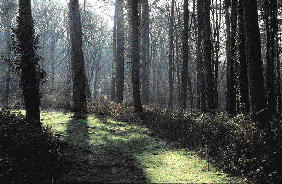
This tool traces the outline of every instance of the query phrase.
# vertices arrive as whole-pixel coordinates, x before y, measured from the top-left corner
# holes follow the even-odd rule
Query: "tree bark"
[[[142,98],[143,104],[147,105],[149,102],[149,62],[150,64],[149,57],[149,9],[148,0],[143,0],[143,4],[142,21]]]
[[[188,4],[188,0],[184,0],[184,7],[183,5],[184,13],[183,12],[184,19],[184,23],[183,21],[184,27],[183,34],[183,38],[182,42],[183,42],[182,46],[183,52],[183,59],[181,75],[181,108],[182,110],[186,110],[187,102],[187,79],[189,74],[188,71],[189,54],[188,51],[188,25],[189,15]]]
[[[211,51],[212,47],[211,46],[211,42],[210,38],[211,38],[210,18],[210,0],[206,0],[205,2],[204,0],[203,9],[204,9],[203,13],[204,17],[203,15],[204,34],[203,32],[204,38],[204,58],[205,66],[206,88],[207,106],[207,110],[210,112],[214,112],[215,108],[214,107],[214,101],[213,78],[211,61]]]
[[[81,18],[79,10],[79,5],[78,0],[70,0],[69,8],[70,18],[70,26],[71,48],[71,57],[72,73],[73,87],[73,94],[74,112],[75,112],[74,116],[79,118],[84,116],[87,111],[86,102],[86,96],[85,91],[86,85],[86,81],[84,65],[84,60],[82,46],[82,37]]]
[[[36,58],[36,51],[34,47],[35,42],[34,29],[34,25],[32,17],[31,8],[31,0],[19,0],[19,9],[18,30],[19,36],[18,38],[21,49],[21,68],[22,72],[21,77],[21,81],[26,112],[26,119],[34,123],[35,127],[41,128],[40,115],[40,108],[39,110],[40,102],[40,94],[39,85],[38,74],[36,68],[38,65],[38,61]]]
[[[275,39],[277,31],[277,10],[276,12],[277,5],[277,1],[275,0],[266,0],[265,3],[265,20],[266,24],[267,44],[266,54],[267,64],[267,76],[266,80],[267,88],[267,106],[269,113],[270,116],[274,115],[276,111],[275,112],[276,107],[275,98],[274,75],[274,71],[275,53],[275,46],[274,48]]]
[[[122,103],[123,101],[124,83],[124,31],[123,26],[124,22],[123,9],[123,0],[117,0],[118,5],[117,6],[117,48],[117,71],[116,69],[117,75],[117,101],[118,103]]]
[[[227,72],[226,78],[227,82],[226,87],[227,88],[226,95],[226,111],[230,113],[231,105],[231,91],[232,89],[231,84],[232,86],[230,70],[231,60],[231,55],[230,32],[230,13],[229,15],[230,0],[226,0],[224,1],[225,5],[225,12],[226,30],[227,34],[226,39],[226,52]]]
[[[117,44],[116,46],[117,42],[116,34],[117,30],[116,31],[117,24],[116,26],[117,22],[117,18],[118,4],[118,0],[116,0],[115,5],[115,12],[114,19],[113,36],[113,54],[112,69],[111,71],[112,73],[111,91],[111,101],[116,101],[116,69],[117,53],[117,48],[116,50]]]
[[[233,117],[236,113],[236,91],[235,84],[236,86],[235,79],[235,72],[236,54],[236,47],[235,43],[237,23],[237,0],[232,0],[231,7],[231,28],[230,47],[230,55],[229,74],[229,83],[228,87],[229,99],[229,107],[228,111]]]
[[[168,105],[168,109],[172,109],[173,107],[173,59],[174,57],[173,52],[174,46],[173,42],[174,24],[173,19],[174,21],[174,0],[172,0],[171,5],[170,21],[169,34],[169,44],[170,48],[169,53],[169,94]]]
[[[203,26],[203,10],[202,12],[203,4],[203,0],[197,0],[197,9],[198,19],[197,30],[198,28],[197,35],[197,77],[197,87],[198,105],[198,109],[201,109],[202,112],[204,112],[206,108],[205,101],[205,89],[204,71],[202,53],[202,44]]]
[[[249,92],[249,87],[247,71],[246,55],[245,36],[244,26],[243,11],[243,6],[242,1],[244,0],[239,0],[238,15],[239,42],[239,47],[238,45],[239,51],[239,61],[240,65],[239,72],[240,90],[241,100],[240,100],[242,107],[242,109],[241,109],[243,113],[249,113],[250,111]]]
[[[214,94],[215,102],[215,109],[218,109],[219,105],[219,101],[218,86],[217,84],[218,80],[218,71],[219,59],[220,43],[219,39],[220,33],[221,17],[221,0],[220,0],[220,4],[218,9],[218,1],[216,0],[216,13],[215,11],[216,17],[216,34],[215,32],[216,37],[217,41],[216,39],[215,54],[215,62],[214,81],[214,90],[215,96]],[[218,16],[217,10],[219,9],[220,15]]]
[[[258,23],[257,3],[256,0],[243,0],[244,18],[245,33],[246,53],[246,57],[248,68],[248,77],[250,85],[250,98],[251,110],[254,115],[260,111],[266,109],[267,105],[265,95],[264,83],[262,63],[261,54],[261,45],[259,28]],[[260,129],[264,129],[265,124],[270,122],[264,121],[260,121],[258,126]]]
[[[132,65],[132,77],[133,93],[134,109],[135,113],[139,113],[144,111],[143,110],[140,95],[140,65],[139,46],[139,20],[138,5],[138,1],[134,1],[132,0],[130,5],[131,11],[130,10],[131,16],[132,35],[131,40],[132,38],[132,51],[131,49],[132,55],[131,61]]]

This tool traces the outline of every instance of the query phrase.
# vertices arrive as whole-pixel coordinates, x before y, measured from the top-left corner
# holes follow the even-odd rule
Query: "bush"
[[[8,110],[6,111],[0,111],[0,138],[1,142],[0,149],[0,163],[1,167],[0,172],[0,180],[5,180],[5,183],[40,183],[39,180],[54,178],[60,174],[64,167],[63,162],[65,160],[62,156],[62,151],[66,144],[55,138],[54,138],[50,128],[46,127],[39,129],[35,128],[30,121],[26,120],[22,114],[13,114]]]
[[[234,117],[230,117],[227,113],[216,113],[212,114],[208,113],[202,114],[197,110],[187,111],[183,112],[176,110],[160,110],[154,105],[143,106],[144,112],[140,120],[140,115],[134,114],[133,107],[121,104],[117,104],[113,102],[93,102],[87,106],[91,112],[102,115],[110,116],[119,121],[140,122],[157,132],[160,137],[165,137],[172,141],[177,141],[187,148],[192,150],[196,150],[203,157],[208,157],[210,162],[213,166],[223,170],[228,173],[234,176],[243,176],[251,182],[266,183],[279,183],[281,179],[282,173],[279,168],[282,166],[282,160],[281,156],[282,152],[282,121],[277,119],[272,119],[271,124],[271,132],[265,132],[257,128],[250,115],[246,115],[240,114]]]
[[[211,117],[203,116],[199,118],[197,122],[201,125],[209,151],[209,156],[213,163],[217,163],[217,167],[237,176],[239,175],[243,175],[255,182],[264,182],[277,183],[281,178],[281,174],[278,168],[280,168],[282,163],[280,158],[278,155],[282,155],[282,150],[280,144],[281,140],[278,134],[278,130],[275,135],[277,128],[272,127],[272,134],[268,134],[256,128],[250,117],[242,114],[232,118],[225,114],[221,113]],[[203,150],[199,148],[199,152],[202,156],[206,156],[207,153]]]
[[[53,106],[56,101],[56,100],[53,95],[44,95],[41,100],[41,108],[44,109],[49,109],[53,108]]]
[[[109,116],[116,120],[127,122],[137,122],[135,123],[141,122],[140,116],[133,112],[135,111],[134,110],[133,107],[129,107],[123,104],[117,104],[116,102],[112,102],[102,101],[104,102],[96,101],[91,101],[93,102],[89,102],[87,106],[88,110],[88,112],[93,113],[97,115],[104,116]]]

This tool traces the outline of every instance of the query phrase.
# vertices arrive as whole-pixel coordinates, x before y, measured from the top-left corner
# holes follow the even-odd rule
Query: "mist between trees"
[[[281,110],[281,82],[280,78],[281,42],[281,2],[265,0],[258,1],[228,0],[189,0],[122,1],[123,0],[94,2],[73,0],[66,2],[57,1],[37,0],[24,2],[4,0],[1,4],[1,41],[0,46],[1,56],[1,84],[2,106],[22,106],[38,113],[27,113],[34,119],[39,119],[39,103],[42,108],[68,108],[80,114],[86,112],[86,101],[111,101],[133,105],[136,112],[143,112],[142,105],[154,105],[160,108],[177,109],[198,109],[203,112],[225,111],[232,115],[239,113],[251,113],[256,116],[258,112],[265,111],[268,117],[279,114]],[[36,95],[38,100],[30,100]]]

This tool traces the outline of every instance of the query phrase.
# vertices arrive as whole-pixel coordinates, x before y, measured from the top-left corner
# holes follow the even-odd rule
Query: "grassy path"
[[[121,122],[114,121],[103,117],[89,116],[84,120],[75,120],[71,118],[72,114],[64,114],[60,112],[42,112],[41,115],[43,125],[51,127],[54,132],[54,136],[58,136],[62,139],[80,148],[75,151],[67,151],[64,153],[78,164],[70,168],[57,182],[60,183],[74,182],[78,183],[89,182],[107,182],[122,183],[126,182],[149,183],[218,183],[238,182],[242,183],[242,181],[227,177],[224,173],[218,172],[213,168],[207,168],[207,162],[201,159],[194,153],[185,149],[177,148],[173,145],[153,135],[153,132],[144,126]]]

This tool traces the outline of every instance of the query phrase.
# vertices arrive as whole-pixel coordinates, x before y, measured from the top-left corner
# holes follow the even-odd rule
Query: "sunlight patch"
[[[144,170],[150,182],[155,183],[161,182],[170,183],[185,183],[189,182],[190,183],[203,182],[207,183],[208,182],[221,182],[225,175],[217,175],[214,169],[212,169],[209,171],[204,171],[207,166],[205,162],[202,162],[202,160],[196,156],[187,154],[185,150],[165,151],[163,150],[156,153],[146,153],[139,155],[135,155],[140,164],[142,169]]]

